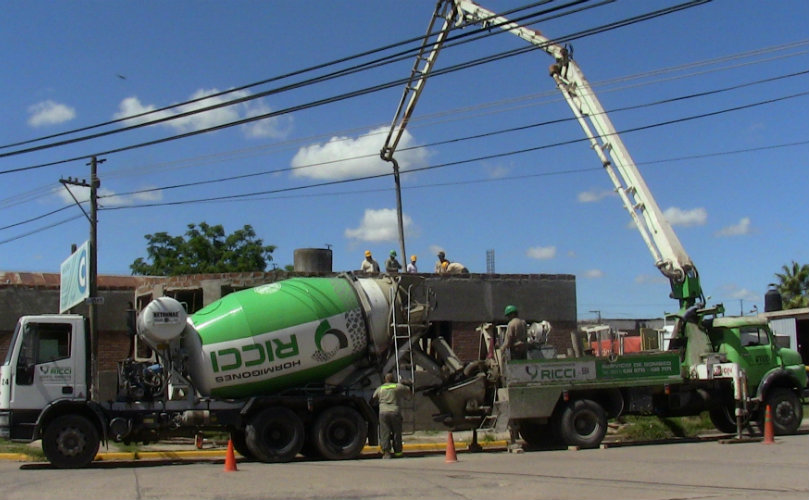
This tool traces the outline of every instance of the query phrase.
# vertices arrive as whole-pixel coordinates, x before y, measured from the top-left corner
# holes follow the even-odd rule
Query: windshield
[[[11,361],[13,350],[18,338],[20,330],[20,322],[18,321],[15,327],[14,333],[8,346],[8,349],[3,365],[9,365]]]

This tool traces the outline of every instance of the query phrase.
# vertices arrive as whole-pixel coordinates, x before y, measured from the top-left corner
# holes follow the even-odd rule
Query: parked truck
[[[41,440],[46,459],[58,468],[86,467],[95,457],[102,442],[147,443],[175,436],[194,436],[203,431],[229,432],[235,449],[245,457],[266,462],[289,461],[299,453],[336,460],[358,457],[366,443],[377,444],[377,416],[368,402],[383,373],[415,366],[412,355],[403,349],[411,340],[423,336],[429,324],[430,296],[415,277],[393,276],[363,277],[345,274],[333,277],[293,278],[229,294],[189,316],[181,303],[169,297],[158,297],[138,314],[136,338],[154,351],[154,359],[140,360],[132,356],[120,362],[114,388],[98,387],[98,394],[115,394],[108,399],[90,397],[92,385],[103,383],[90,369],[90,342],[87,317],[69,314],[24,316],[18,320],[0,375],[0,437],[16,441]],[[449,364],[424,356],[420,362],[443,380],[450,380],[462,367],[444,341],[435,339],[436,351],[447,353]]]
[[[585,356],[510,360],[495,348],[498,341],[497,329],[490,324],[480,326],[488,354],[477,376],[433,392],[445,423],[450,426],[507,426],[518,431],[530,445],[559,439],[570,445],[596,447],[605,436],[607,419],[629,413],[669,416],[695,415],[708,410],[715,426],[723,432],[740,432],[751,419],[764,422],[766,409],[771,407],[774,432],[781,434],[796,432],[802,418],[801,398],[806,391],[808,377],[797,351],[778,347],[766,320],[759,316],[725,317],[723,305],[707,307],[697,269],[664,216],[622,140],[573,57],[572,46],[560,44],[535,29],[528,28],[484,8],[470,0],[439,0],[380,154],[384,160],[391,161],[398,188],[398,165],[394,157],[398,144],[445,42],[452,39],[453,30],[479,28],[482,33],[499,28],[528,42],[555,59],[547,71],[567,103],[651,253],[656,267],[671,283],[671,297],[679,302],[675,327],[666,352],[645,352],[634,355],[599,357]],[[479,394],[479,379],[486,378],[484,401],[447,398],[447,393]],[[548,6],[545,13],[550,14],[566,6]]]

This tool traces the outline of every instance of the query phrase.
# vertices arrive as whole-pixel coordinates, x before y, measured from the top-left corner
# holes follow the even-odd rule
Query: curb
[[[94,461],[98,462],[113,461],[162,460],[197,459],[203,458],[212,459],[225,459],[227,449],[219,449],[205,450],[193,449],[191,450],[177,450],[122,452],[111,451],[98,453]],[[403,444],[403,452],[444,452],[448,445],[444,442],[430,442],[428,443]],[[25,453],[0,453],[0,460],[24,462],[37,462],[43,461]],[[482,449],[506,449],[507,441],[489,441],[484,443],[479,443]],[[378,446],[365,446],[362,451],[362,455],[377,455],[382,453]],[[455,443],[456,449],[460,452],[468,451],[468,443],[460,441]],[[243,458],[237,451],[236,457]]]

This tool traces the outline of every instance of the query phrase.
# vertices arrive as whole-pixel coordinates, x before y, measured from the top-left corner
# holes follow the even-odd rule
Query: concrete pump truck
[[[398,164],[393,156],[442,48],[454,30],[479,28],[480,32],[501,29],[524,40],[554,58],[548,73],[565,99],[652,256],[656,267],[670,281],[671,297],[678,301],[673,337],[666,349],[649,350],[629,355],[549,357],[541,353],[541,334],[534,344],[530,334],[527,360],[509,360],[507,354],[493,348],[502,340],[493,324],[481,324],[482,345],[488,345],[485,367],[477,376],[486,389],[470,390],[476,379],[469,378],[435,392],[443,421],[453,428],[509,428],[518,432],[527,444],[537,446],[561,442],[571,446],[592,447],[599,446],[607,431],[607,419],[625,414],[686,416],[708,411],[713,424],[722,432],[739,434],[753,420],[763,425],[769,407],[776,434],[795,433],[802,420],[801,400],[807,389],[807,374],[798,352],[778,346],[764,316],[725,317],[723,305],[706,306],[698,271],[658,206],[640,172],[572,54],[572,48],[484,8],[469,0],[439,0],[380,155],[392,163],[398,191]],[[484,393],[483,400],[468,400],[446,397],[456,389],[463,395]],[[550,12],[564,7],[549,7]]]

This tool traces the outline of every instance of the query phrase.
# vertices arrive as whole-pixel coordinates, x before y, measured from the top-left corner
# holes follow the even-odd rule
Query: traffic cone
[[[237,469],[234,451],[232,439],[229,439],[227,448],[227,452],[225,462],[225,466],[224,470],[227,472],[232,471],[237,471]]]
[[[457,458],[454,442],[452,432],[448,432],[448,437],[446,449],[446,456],[445,463],[453,463],[458,461]]]
[[[764,444],[774,444],[774,430],[772,422],[771,409],[770,405],[767,405],[765,412],[764,438]]]

